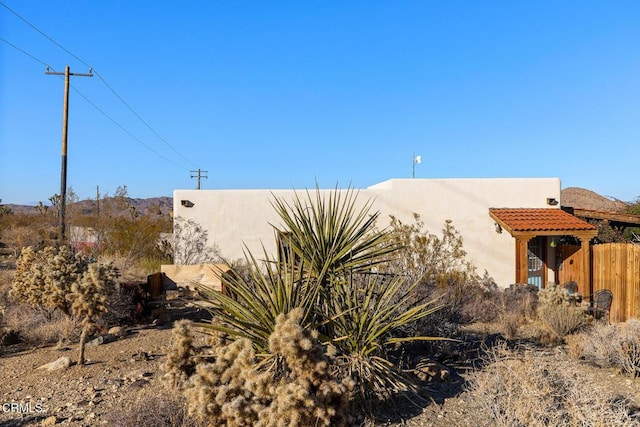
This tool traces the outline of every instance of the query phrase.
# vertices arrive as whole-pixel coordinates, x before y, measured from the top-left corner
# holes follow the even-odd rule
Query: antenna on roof
[[[415,166],[416,164],[420,164],[422,162],[421,155],[415,155],[415,153],[414,151],[412,158],[412,178],[416,179],[415,178]]]

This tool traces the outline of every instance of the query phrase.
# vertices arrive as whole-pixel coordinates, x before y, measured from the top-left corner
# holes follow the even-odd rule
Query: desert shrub
[[[346,416],[351,382],[348,378],[337,380],[331,371],[333,352],[330,346],[323,345],[318,342],[317,333],[301,327],[302,310],[295,309],[288,314],[278,316],[275,329],[269,339],[269,351],[276,356],[268,365],[260,364],[249,339],[240,339],[216,348],[213,362],[198,364],[194,373],[186,384],[185,394],[187,398],[190,414],[213,425],[260,426],[299,425],[333,426],[346,425],[349,421]]]
[[[3,317],[3,324],[6,331],[14,333],[19,338],[23,341],[35,346],[59,343],[67,343],[78,342],[80,326],[72,319],[59,311],[48,313],[33,308],[28,305],[14,303],[7,308]]]
[[[198,223],[191,219],[186,219],[182,217],[176,217],[174,221],[173,238],[173,262],[176,264],[190,265],[202,263],[219,262],[221,261],[218,247],[208,244],[208,232]]]
[[[580,330],[588,323],[587,319],[582,308],[576,305],[576,297],[572,295],[564,288],[555,284],[550,284],[546,287],[538,292],[539,298],[537,312],[540,321],[547,332],[551,334],[549,339],[553,343],[564,341],[566,336]]]
[[[96,322],[99,327],[106,329],[112,326],[127,323],[136,323],[144,318],[144,290],[141,284],[135,282],[131,283],[119,283],[107,297],[106,304],[106,310]]]
[[[637,425],[637,421],[631,417],[630,401],[626,398],[613,395],[605,390],[604,386],[588,377],[575,374],[577,368],[574,361],[565,357],[553,357],[541,354],[533,350],[509,350],[505,345],[495,347],[487,353],[484,367],[470,375],[469,388],[464,396],[467,406],[469,425],[504,426],[556,426],[563,425],[576,426],[605,425],[628,426]]]
[[[101,315],[108,310],[107,299],[114,292],[116,272],[112,265],[97,264],[82,254],[75,254],[67,245],[58,248],[47,247],[40,251],[35,251],[30,247],[25,248],[18,259],[11,295],[15,298],[34,307],[60,311],[70,318],[82,324],[83,330],[80,338],[79,363],[84,364],[84,346],[87,334],[96,323]]]
[[[497,322],[503,335],[508,339],[513,339],[517,337],[520,326],[527,324],[536,319],[536,311],[538,299],[538,290],[536,286],[524,284],[512,284],[508,288],[494,293],[493,305],[496,307],[497,314],[493,320]]]
[[[640,320],[632,319],[624,323],[612,325],[596,323],[582,332],[566,339],[572,356],[576,358],[586,360],[600,367],[616,367],[624,374],[635,377],[640,376]]]
[[[461,235],[449,219],[445,222],[440,235],[432,234],[423,229],[424,225],[418,214],[414,214],[414,222],[406,225],[392,215],[389,228],[391,239],[398,248],[398,253],[382,267],[384,272],[404,276],[408,283],[417,283],[410,298],[406,303],[410,304],[427,299],[437,299],[443,307],[435,316],[439,319],[423,326],[452,322],[486,321],[495,318],[497,311],[492,301],[498,288],[486,271],[483,275],[478,274],[476,268],[467,260]],[[431,332],[428,327],[426,331]]]
[[[538,301],[538,289],[535,285],[525,284],[513,284],[504,290],[502,294],[501,303],[505,311],[520,315],[525,320],[531,320],[535,318]]]
[[[232,344],[224,347],[247,358],[233,363],[258,364],[269,367],[266,372],[289,372],[292,368],[284,363],[288,359],[274,350],[272,338],[280,317],[294,313],[301,331],[317,330],[321,343],[335,349],[335,358],[327,354],[322,366],[327,365],[327,371],[318,372],[310,367],[312,373],[332,376],[339,383],[349,376],[354,382],[354,406],[359,407],[406,392],[416,394],[413,379],[404,374],[399,364],[387,350],[405,342],[432,338],[414,336],[402,330],[406,325],[431,315],[438,308],[431,300],[409,303],[415,285],[404,284],[404,278],[374,273],[371,268],[381,266],[393,256],[397,246],[386,231],[376,231],[373,226],[377,214],[369,214],[370,202],[359,210],[355,208],[355,194],[349,190],[344,195],[337,191],[324,199],[318,191],[315,198],[307,192],[307,199],[296,197],[292,204],[277,199],[274,203],[285,227],[276,230],[278,235],[285,236],[287,245],[283,245],[277,259],[272,259],[265,251],[262,262],[249,252],[245,253],[247,269],[244,274],[233,274],[226,278],[226,294],[204,291],[209,303],[213,305],[213,323],[200,323],[197,327],[227,333],[232,341],[248,340],[253,354],[250,358],[244,348],[249,344]],[[247,387],[255,387],[254,380],[247,380]],[[292,405],[297,397],[286,398]],[[202,368],[198,363],[195,377]],[[305,346],[314,339],[304,339]],[[220,355],[216,360],[227,360]]]
[[[205,425],[187,416],[186,402],[183,396],[173,390],[169,390],[162,387],[160,389],[156,388],[151,392],[146,390],[134,395],[129,399],[127,399],[120,410],[116,411],[110,411],[105,418],[106,425],[117,427],[137,427],[141,426],[150,427],[197,427]]]
[[[135,278],[134,274],[140,274],[129,270],[141,270],[141,275],[148,275],[148,268],[155,264],[147,261],[164,259],[168,261],[160,239],[160,234],[171,232],[172,226],[171,220],[166,217],[155,214],[143,214],[136,209],[128,195],[127,186],[119,186],[113,197],[107,198],[101,201],[101,212],[97,222],[90,224],[97,237],[100,257],[111,257],[118,268],[127,279]]]

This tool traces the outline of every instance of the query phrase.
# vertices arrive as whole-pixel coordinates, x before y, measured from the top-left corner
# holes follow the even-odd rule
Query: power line
[[[98,111],[118,127],[130,137],[156,155],[166,161],[181,169],[186,170],[186,169],[158,152],[134,135],[106,113],[106,112],[99,107],[85,95],[72,85],[69,86],[87,102]],[[48,67],[52,71],[56,72],[56,70],[45,62],[17,46],[0,37],[0,40],[10,46],[37,62]],[[58,76],[62,79],[64,77]]]
[[[82,97],[91,105],[119,128],[133,139],[155,154],[163,159],[168,162],[181,169],[186,169],[163,155],[156,151],[137,137],[130,132],[111,117],[103,110],[100,108],[86,96],[82,93],[76,88],[72,84],[71,88]]]
[[[11,43],[5,39],[1,37],[0,36],[0,41],[1,41],[20,52],[43,65],[48,66],[44,61],[42,61],[36,57],[17,46]]]
[[[80,62],[87,67],[92,68],[91,66],[75,55],[64,47],[38,28],[23,17],[15,11],[6,5],[4,2],[0,1],[0,5],[1,5],[21,20],[50,41]]]
[[[93,72],[118,99],[129,111],[157,137],[172,150],[190,164],[196,166],[194,162],[190,160],[186,157],[174,147],[141,117],[115,90],[112,86],[107,83],[97,70],[93,67],[63,46],[15,11],[6,5],[4,2],[0,1],[0,5],[2,6],[21,20],[44,37],[84,65],[93,70]]]
[[[190,160],[178,151],[168,142],[153,128],[135,111],[133,109],[105,80],[98,72],[94,70],[95,75],[108,87],[111,91],[130,111],[133,114],[149,129],[162,141],[177,154],[189,163],[195,166],[195,163]]]

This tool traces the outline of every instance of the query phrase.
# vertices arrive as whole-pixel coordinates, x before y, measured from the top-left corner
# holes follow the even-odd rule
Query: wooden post
[[[588,294],[592,295],[594,291],[593,289],[593,285],[591,282],[591,254],[590,237],[584,236],[579,236],[581,243],[582,261],[583,265],[580,274],[580,279],[579,283],[583,284],[583,289],[588,290]]]
[[[531,238],[531,236],[516,236],[516,283],[528,284],[528,242]]]
[[[92,70],[87,74],[70,73],[70,67],[66,65],[64,73],[49,71],[48,65],[45,74],[52,75],[64,75],[64,79],[65,83],[64,88],[63,117],[62,142],[62,153],[61,176],[61,189],[60,212],[59,217],[60,243],[66,243],[66,225],[65,221],[66,211],[66,198],[67,162],[67,144],[68,122],[69,82],[70,76],[81,76],[92,77],[93,75]]]

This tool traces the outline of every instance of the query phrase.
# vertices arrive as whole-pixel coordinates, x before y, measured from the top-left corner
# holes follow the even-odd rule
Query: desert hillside
[[[625,209],[627,203],[616,199],[612,199],[605,197],[587,189],[576,187],[570,187],[562,189],[561,196],[562,200],[561,201],[562,206],[567,206],[575,208],[614,212],[620,212]]]

